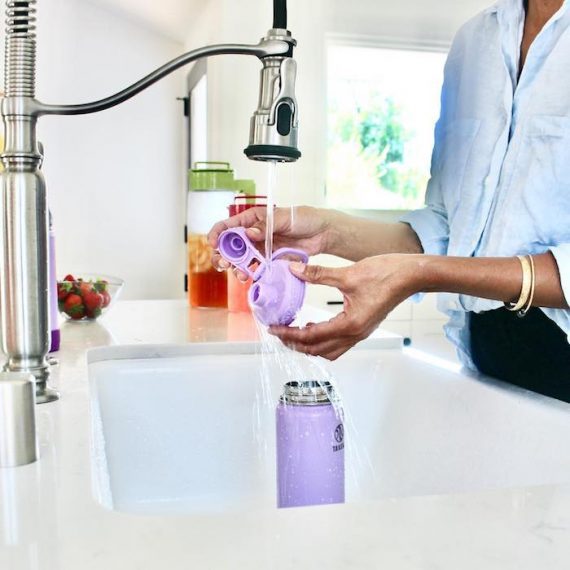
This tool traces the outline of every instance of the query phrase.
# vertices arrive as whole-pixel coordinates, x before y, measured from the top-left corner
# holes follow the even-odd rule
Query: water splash
[[[267,186],[266,190],[267,200],[266,228],[265,245],[265,256],[267,263],[267,270],[271,271],[271,259],[273,251],[274,219],[275,196],[277,181],[277,164],[274,160],[267,164]]]
[[[345,437],[345,461],[347,500],[356,499],[360,494],[361,482],[370,477],[376,477],[371,459],[354,423],[350,408],[345,407],[341,390],[336,380],[329,370],[329,363],[323,359],[302,354],[285,347],[276,337],[270,335],[266,327],[257,322],[260,357],[259,382],[253,409],[253,433],[262,464],[269,465],[274,463],[275,458],[269,455],[273,453],[273,442],[274,434],[266,432],[264,426],[273,425],[275,418],[275,410],[286,382],[309,380],[317,381],[322,388],[327,381],[332,384],[338,399],[333,405],[337,415],[344,425]]]
[[[275,424],[275,411],[285,384],[292,381],[314,380],[324,387],[325,382],[330,382],[339,398],[333,404],[336,414],[344,424],[346,448],[346,489],[359,491],[359,482],[363,476],[375,476],[371,460],[353,421],[350,409],[343,408],[342,393],[325,360],[296,352],[285,347],[280,340],[270,334],[265,326],[256,321],[258,330],[260,358],[259,383],[252,411],[252,427],[261,463],[267,466],[274,464],[276,458],[268,456],[273,453],[274,433],[267,433],[266,426]],[[273,251],[275,194],[277,182],[277,164],[273,161],[267,165],[267,210],[266,221],[265,254],[268,266],[266,270],[271,270],[271,256]],[[294,228],[296,221],[296,207],[291,207],[290,213],[291,227]]]

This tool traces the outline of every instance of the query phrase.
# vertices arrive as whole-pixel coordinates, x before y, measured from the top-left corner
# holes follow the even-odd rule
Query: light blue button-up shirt
[[[435,142],[425,208],[408,214],[402,219],[416,231],[426,254],[458,256],[512,256],[520,254],[552,252],[558,264],[565,298],[570,302],[570,13],[566,2],[545,26],[530,47],[522,73],[518,78],[520,50],[525,16],[522,0],[501,0],[461,27],[453,43],[445,68],[441,115],[435,129]],[[464,363],[472,367],[467,312],[480,312],[499,308],[503,303],[448,293],[439,295],[438,305],[450,318],[445,332],[457,346]],[[570,310],[543,309],[544,313],[570,335]]]

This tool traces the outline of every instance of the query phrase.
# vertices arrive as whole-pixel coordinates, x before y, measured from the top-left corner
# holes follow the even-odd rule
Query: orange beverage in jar
[[[189,300],[192,307],[219,308],[227,308],[227,276],[226,272],[219,272],[213,268],[211,263],[212,249],[209,244],[205,235],[189,234],[188,239],[189,283]]]

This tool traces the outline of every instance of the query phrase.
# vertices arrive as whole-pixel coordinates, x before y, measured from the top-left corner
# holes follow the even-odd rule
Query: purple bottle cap
[[[222,232],[218,239],[218,250],[224,259],[254,279],[254,274],[250,268],[251,264],[256,261],[259,263],[259,267],[265,264],[265,259],[262,255],[253,245],[247,236],[245,228],[240,227]]]
[[[298,257],[304,262],[308,262],[308,255],[299,249],[283,248],[273,253],[270,268],[266,260],[252,244],[247,236],[244,228],[235,228],[223,232],[218,239],[218,249],[223,258],[252,278],[253,282],[248,294],[249,302],[256,317],[263,325],[290,325],[294,320],[303,303],[305,295],[305,283],[292,274],[289,269],[289,261],[282,259],[285,255]],[[254,261],[260,264],[253,273],[250,267]]]

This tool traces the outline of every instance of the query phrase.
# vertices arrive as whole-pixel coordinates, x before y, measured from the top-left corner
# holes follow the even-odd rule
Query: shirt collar
[[[493,14],[507,10],[512,10],[519,11],[524,9],[524,5],[523,0],[499,0],[484,11],[486,13]],[[567,0],[564,0],[562,5],[558,12],[553,16],[554,20],[558,19],[567,11],[568,4]]]

